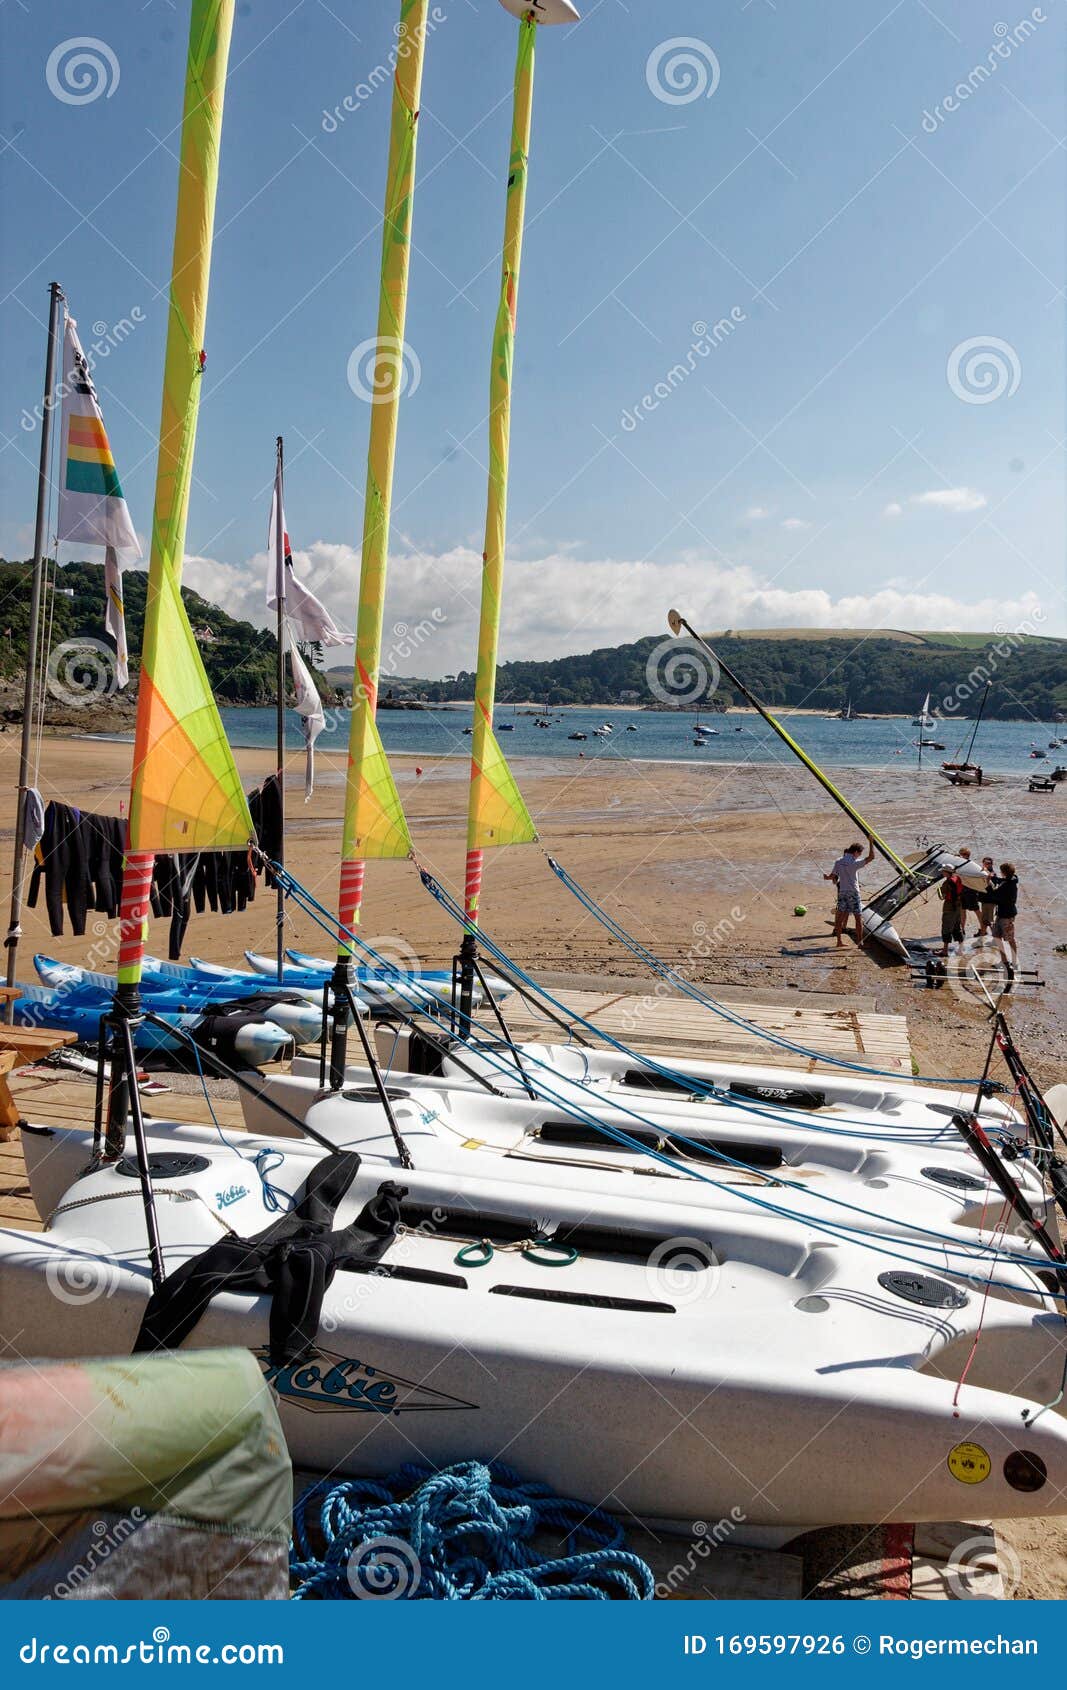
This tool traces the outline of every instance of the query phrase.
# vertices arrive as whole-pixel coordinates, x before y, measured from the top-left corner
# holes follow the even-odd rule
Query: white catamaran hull
[[[1064,1357],[1063,1320],[1040,1309],[1041,1286],[1026,1270],[1003,1268],[996,1277],[1017,1287],[984,1295],[941,1273],[917,1273],[879,1250],[820,1239],[796,1224],[707,1214],[674,1200],[606,1204],[590,1223],[583,1195],[533,1187],[522,1197],[491,1182],[463,1187],[417,1172],[404,1175],[409,1219],[373,1272],[339,1272],[327,1292],[315,1348],[294,1365],[273,1367],[267,1356],[269,1300],[258,1294],[219,1293],[189,1339],[190,1347],[243,1346],[256,1352],[273,1387],[294,1463],[338,1472],[381,1473],[418,1454],[432,1464],[499,1455],[559,1490],[644,1516],[710,1520],[737,1510],[752,1527],[800,1528],[829,1523],[952,1518],[976,1506],[998,1518],[1067,1509],[1067,1420],[1036,1407],[1056,1394]],[[128,1354],[151,1291],[138,1183],[111,1167],[80,1178],[45,1234],[0,1232],[0,1328],[28,1355]],[[272,1220],[249,1162],[218,1146],[204,1151],[205,1168],[156,1180],[159,1228],[168,1271],[223,1237],[223,1224],[251,1237]],[[482,1268],[457,1263],[458,1250],[518,1215],[520,1241],[532,1211],[541,1231],[573,1238],[577,1260],[553,1270],[517,1248],[496,1249]],[[382,1169],[365,1164],[337,1212],[335,1225],[345,1226],[377,1189]],[[320,1151],[289,1153],[274,1182],[297,1194]],[[150,1152],[171,1150],[171,1140],[154,1140]],[[983,1338],[961,1385],[979,1328]]]

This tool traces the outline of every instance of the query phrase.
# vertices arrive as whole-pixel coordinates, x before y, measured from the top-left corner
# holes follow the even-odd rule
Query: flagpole
[[[284,459],[283,437],[279,436],[276,442],[277,456],[276,479],[278,490],[275,542],[277,611],[276,729],[277,765],[280,817],[278,862],[284,868],[285,860],[285,802],[284,779],[285,749],[285,604],[284,555],[285,549],[282,489],[283,485]],[[282,983],[284,971],[284,934],[285,912],[283,887],[278,882],[276,894],[276,953],[278,982]]]
[[[330,1068],[331,1089],[341,1088],[347,1056],[347,1025],[353,945],[346,936],[360,921],[366,857],[358,812],[366,788],[364,763],[367,744],[374,738],[392,495],[400,402],[404,389],[405,335],[419,109],[430,0],[402,0],[393,94],[383,229],[379,307],[372,382],[372,397],[346,786],[344,835],[339,887],[337,953],[331,984],[333,999]]]
[[[9,927],[5,943],[8,953],[6,983],[10,987],[16,983],[18,942],[21,936],[21,919],[24,876],[24,827],[31,758],[32,734],[37,675],[37,656],[44,557],[47,535],[48,485],[52,434],[60,307],[64,297],[59,284],[54,282],[50,286],[50,302],[33,561],[32,568],[18,779]],[[13,1004],[7,1003],[6,1013],[9,1023],[13,1018]]]

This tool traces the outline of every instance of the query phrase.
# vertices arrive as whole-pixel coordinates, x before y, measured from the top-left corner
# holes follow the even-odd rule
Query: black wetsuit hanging
[[[384,1182],[351,1224],[338,1232],[331,1229],[336,1208],[347,1192],[362,1160],[358,1152],[336,1152],[325,1157],[311,1172],[298,1205],[252,1239],[224,1237],[200,1255],[183,1263],[153,1294],[145,1311],[133,1353],[177,1348],[194,1329],[215,1295],[225,1291],[272,1293],[268,1350],[273,1366],[289,1365],[299,1360],[314,1346],[324,1295],[338,1269],[361,1268],[377,1262],[393,1240],[406,1189],[391,1181]]]

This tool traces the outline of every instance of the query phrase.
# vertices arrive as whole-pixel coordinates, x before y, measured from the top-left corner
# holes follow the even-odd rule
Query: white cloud
[[[895,518],[900,517],[903,513],[903,506],[897,502],[891,502],[884,507],[882,514],[884,518]]]
[[[795,531],[808,529],[811,525],[808,521],[798,518],[792,517],[786,519],[781,523],[781,527],[785,530]]]
[[[971,602],[943,593],[910,589],[905,581],[835,599],[822,588],[788,588],[769,584],[749,567],[724,567],[704,556],[691,556],[669,564],[611,559],[583,561],[560,549],[539,557],[508,560],[501,645],[502,659],[546,659],[584,652],[666,632],[666,609],[673,603],[696,625],[705,628],[803,627],[986,630],[1017,625],[1041,607],[1036,593]],[[481,558],[472,547],[457,547],[441,554],[394,552],[390,562],[383,642],[385,672],[433,677],[475,667]],[[224,607],[232,615],[265,627],[269,620],[265,603],[266,553],[260,553],[241,566],[195,556],[186,559],[185,582]],[[324,602],[340,626],[353,630],[360,563],[358,548],[322,541],[294,555],[297,573]]]
[[[988,502],[985,495],[969,487],[937,489],[912,496],[909,502],[917,506],[941,510],[956,514],[964,514],[984,508]]]
[[[769,518],[772,513],[768,508],[760,506],[751,506],[744,513],[743,520],[752,522],[765,520]]]

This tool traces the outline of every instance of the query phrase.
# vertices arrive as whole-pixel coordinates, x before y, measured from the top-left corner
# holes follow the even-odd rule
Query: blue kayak
[[[102,998],[93,1003],[73,991],[30,985],[19,985],[20,996],[12,1003],[16,1025],[51,1028],[73,1033],[81,1043],[98,1042],[101,1013],[111,1002]],[[210,1048],[209,1028],[210,1018],[201,1013],[181,1013],[166,1011],[162,1016],[170,1025],[166,1029],[149,1022],[141,1022],[134,1027],[134,1047],[140,1055],[158,1052],[184,1054],[186,1043],[170,1028],[179,1028]],[[258,1066],[277,1059],[291,1048],[291,1040],[275,1023],[262,1020],[247,1023],[236,1034],[234,1040],[235,1053],[240,1060],[252,1066]]]
[[[300,1044],[316,1042],[321,1032],[321,1007],[307,995],[287,990],[281,993],[267,981],[240,983],[236,989],[225,989],[222,984],[194,980],[188,983],[141,979],[142,1001],[155,1013],[186,1013],[200,1016],[224,1005],[231,1008],[253,1000],[265,1020],[273,1023]],[[115,976],[80,968],[37,954],[33,964],[43,985],[69,994],[80,1002],[90,1004],[98,1014],[107,1012],[118,988]]]

